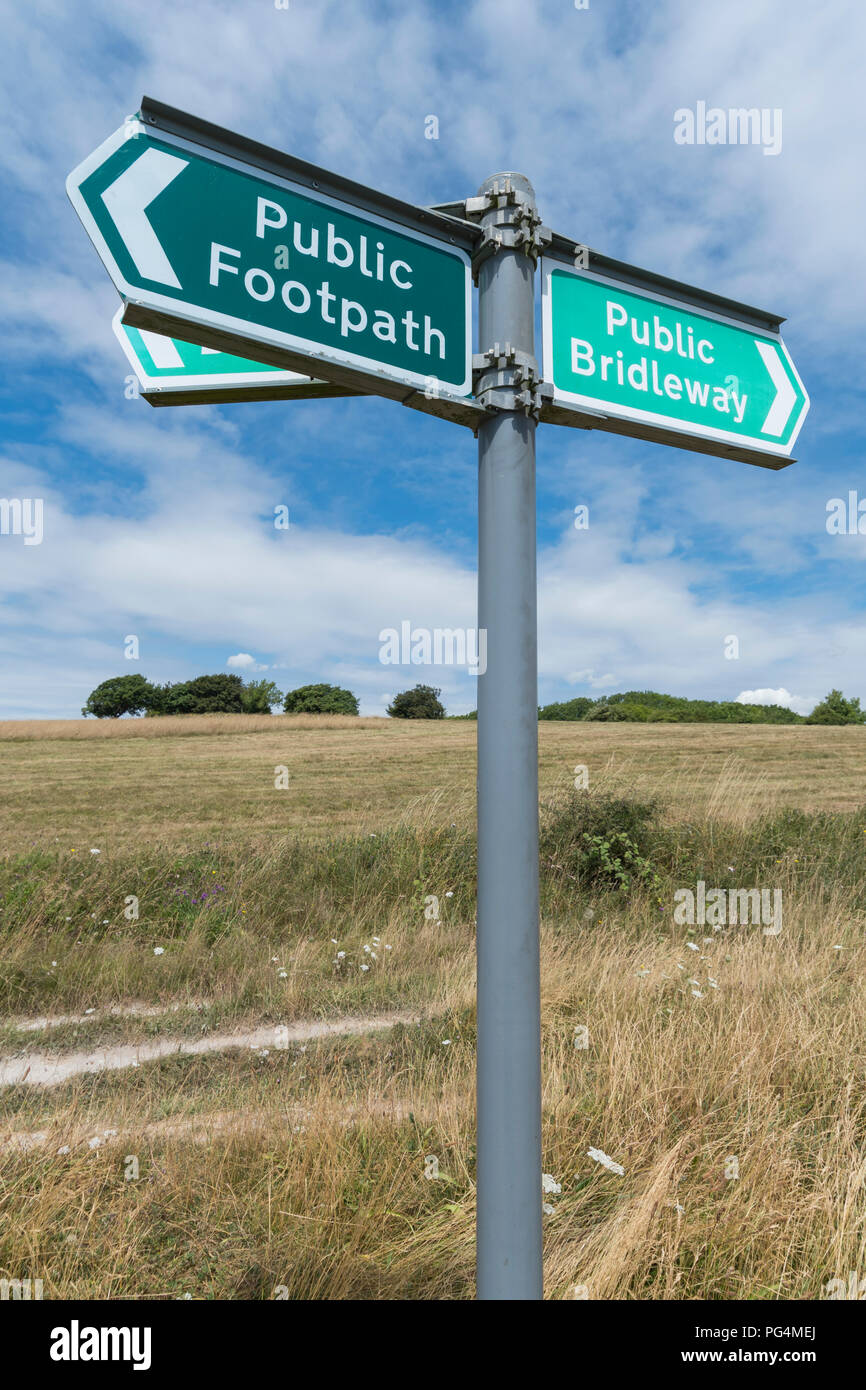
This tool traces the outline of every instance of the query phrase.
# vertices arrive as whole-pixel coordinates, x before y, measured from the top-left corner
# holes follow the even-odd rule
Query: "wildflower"
[[[278,956],[275,956],[271,957],[271,963],[279,963],[279,958]]]
[[[343,950],[338,950],[336,957],[339,961],[345,958],[346,952]]]
[[[267,1058],[269,1055],[269,1049],[262,1049],[258,1055],[262,1058]]]
[[[153,952],[155,956],[161,956],[164,952],[164,947],[154,947]]]
[[[450,898],[454,896],[452,889],[445,892],[445,898]]]
[[[331,938],[330,940],[332,944],[338,945],[338,942],[336,938]]]
[[[90,1015],[94,1013],[96,1009],[92,1007],[85,1010],[85,1016]]]
[[[364,952],[369,955],[371,949],[369,945],[365,944],[363,948]]]
[[[64,1155],[70,1152],[70,1145],[63,1145],[58,1150],[58,1155]]]
[[[688,949],[692,949],[694,951],[698,951],[699,949],[698,945],[692,942],[687,942],[686,945]]]
[[[101,853],[100,849],[96,848],[91,848],[90,851],[91,855],[97,855]]]
[[[361,971],[365,973],[369,971],[370,967],[366,964],[362,964],[360,967]]]
[[[392,946],[388,944],[387,943],[384,947],[384,948],[387,952],[392,950]]]
[[[831,948],[836,951],[840,951],[844,948],[843,947],[840,943],[840,945],[835,945]]]
[[[691,991],[694,998],[700,999],[704,999],[704,994],[697,987]]]
[[[649,968],[641,968],[636,972],[637,978],[642,978],[647,976],[651,973]]]
[[[95,1149],[101,1145],[102,1141],[101,1137],[95,1136],[89,1140],[89,1149]]]
[[[557,1183],[555,1179],[552,1175],[542,1173],[542,1189],[544,1193],[558,1195],[561,1191],[561,1184]]]
[[[556,1208],[552,1205],[548,1203],[543,1203],[543,1211],[544,1215],[553,1217],[556,1213]]]
[[[51,963],[52,967],[56,967],[57,965],[57,961],[53,959]]]
[[[452,1040],[449,1038],[441,1041],[443,1046],[447,1046],[451,1045]]]
[[[287,978],[287,972],[285,969],[281,969],[278,973],[278,978],[283,979]]]
[[[588,1156],[615,1174],[622,1176],[624,1175],[624,1168],[613,1160],[602,1151],[591,1147],[587,1152]]]

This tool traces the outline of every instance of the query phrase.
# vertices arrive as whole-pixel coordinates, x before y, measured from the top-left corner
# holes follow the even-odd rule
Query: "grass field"
[[[0,965],[0,1278],[42,1278],[45,1297],[470,1298],[474,1290],[474,723],[339,718],[226,716],[161,720],[0,724]],[[541,724],[544,1168],[562,1189],[544,1199],[547,1293],[550,1298],[818,1298],[830,1279],[866,1269],[866,1073],[863,922],[866,909],[866,734],[859,728]],[[690,927],[674,920],[674,892],[697,884],[781,891],[785,925],[777,937],[756,926]],[[621,1176],[588,1157],[593,1147],[624,1168]],[[576,765],[589,768],[589,791],[572,790]]]

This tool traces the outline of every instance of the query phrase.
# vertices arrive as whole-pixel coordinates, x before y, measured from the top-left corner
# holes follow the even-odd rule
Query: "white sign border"
[[[768,329],[761,329],[687,301],[675,299],[623,280],[617,280],[586,269],[578,269],[552,257],[544,257],[541,263],[542,289],[542,366],[544,379],[549,380],[554,388],[554,404],[573,406],[614,419],[631,420],[687,436],[708,439],[741,448],[787,458],[791,455],[810,405],[810,399],[790,354],[779,333]],[[653,412],[585,396],[559,388],[553,378],[551,274],[555,270],[599,283],[622,292],[635,294],[648,300],[716,321],[774,342],[783,356],[785,364],[803,393],[804,401],[790,439],[786,445],[775,444],[759,436],[737,434],[707,425],[693,424]]]
[[[428,388],[431,378],[437,380],[442,396],[472,397],[472,282],[470,258],[465,250],[360,208],[162,130],[154,132],[137,119],[129,119],[89,155],[66,178],[66,192],[120,295],[125,299],[204,327],[216,327],[250,340],[289,349],[325,367],[328,361],[421,390]],[[223,165],[342,212],[346,212],[460,259],[464,269],[465,379],[460,383],[449,382],[433,373],[415,373],[337,348],[327,348],[321,343],[210,310],[126,282],[80,191],[81,185],[130,137],[138,134]]]

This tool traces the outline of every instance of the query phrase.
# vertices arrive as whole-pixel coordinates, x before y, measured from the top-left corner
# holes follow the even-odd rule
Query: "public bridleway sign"
[[[618,280],[548,259],[542,265],[544,365],[546,379],[553,384],[553,405],[603,415],[606,428],[653,438],[663,431],[663,442],[673,443],[678,434],[684,447],[701,447],[742,457],[753,450],[766,457],[748,459],[780,468],[788,462],[809,405],[808,395],[779,333]]]
[[[379,380],[393,382],[455,396],[471,394],[471,277],[469,256],[464,248],[201,145],[129,119],[67,178],[67,193],[126,305],[123,321],[247,355],[293,369],[307,369],[342,384],[374,391]]]

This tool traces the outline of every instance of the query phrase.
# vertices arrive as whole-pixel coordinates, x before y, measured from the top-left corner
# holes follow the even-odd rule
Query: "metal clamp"
[[[510,343],[498,344],[472,357],[474,397],[485,410],[519,410],[538,419],[548,393],[552,395],[552,389],[541,382],[537,361],[533,355],[515,348]]]

